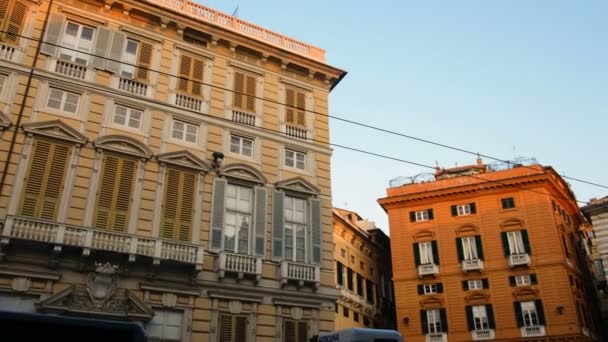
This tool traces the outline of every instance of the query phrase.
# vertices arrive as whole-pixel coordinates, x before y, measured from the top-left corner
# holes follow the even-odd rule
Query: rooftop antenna
[[[236,7],[232,14],[233,17],[238,17],[238,14],[239,6],[237,1]]]

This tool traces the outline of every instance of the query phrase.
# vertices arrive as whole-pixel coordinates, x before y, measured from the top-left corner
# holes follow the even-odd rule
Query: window
[[[483,252],[481,244],[481,240],[480,236],[473,236],[469,237],[457,238],[457,248],[458,256],[460,261],[466,260],[470,260],[483,259]]]
[[[357,289],[357,293],[359,296],[363,296],[364,292],[363,285],[363,278],[361,275],[357,273],[356,276]]]
[[[153,49],[151,44],[133,39],[127,38],[124,49],[122,52],[122,62],[120,65],[120,75],[125,78],[136,79],[142,81],[147,81],[149,70],[151,66],[152,51]]]
[[[224,241],[224,248],[229,251],[244,253],[249,253],[251,224],[253,216],[253,188],[231,184],[227,184],[226,191]]]
[[[501,201],[502,209],[510,209],[515,208],[515,202],[513,197],[510,197],[506,198],[502,198]]]
[[[506,256],[530,253],[529,242],[527,232],[526,230],[518,230],[520,231],[503,232],[502,236],[504,251]]]
[[[357,312],[353,312],[353,318],[355,322],[359,322],[359,313]]]
[[[185,171],[175,168],[168,168],[165,183],[165,194],[163,203],[161,223],[162,231],[161,236],[165,239],[172,239],[187,242],[191,242],[191,228],[193,223],[195,190],[197,177],[195,173]]]
[[[296,168],[301,170],[305,170],[306,168],[306,154],[298,151],[287,149],[285,151],[285,165],[289,167]]]
[[[476,212],[476,207],[475,203],[468,203],[470,204],[456,205],[452,205],[451,208],[452,216],[465,216],[473,214],[477,213]]]
[[[220,314],[219,319],[219,327],[218,342],[242,342],[246,341],[249,334],[247,330],[247,317],[242,315]]]
[[[306,94],[302,91],[295,88],[287,87],[285,91],[286,98],[285,103],[285,121],[287,125],[306,127]]]
[[[367,279],[365,280],[366,284],[366,299],[368,303],[374,304],[375,302],[374,296],[375,290],[375,285],[371,280]]]
[[[440,333],[447,332],[447,324],[446,313],[445,309],[436,309],[432,310],[422,310],[421,313],[422,329],[424,335],[429,334],[436,334]]]
[[[425,294],[423,295],[430,294],[437,294],[438,292],[438,284],[424,284],[422,285],[417,285],[419,286],[418,291],[419,294]]]
[[[49,90],[47,102],[47,107],[58,110],[73,114],[77,112],[80,96],[79,94],[63,90],[56,88],[50,88]]]
[[[484,282],[480,279],[475,279],[477,280],[468,280],[468,290],[480,290],[484,288],[483,283]]]
[[[244,73],[240,71],[234,71],[234,78],[233,107],[244,111],[251,112],[255,112],[256,88],[256,78],[252,75]]]
[[[354,283],[353,279],[354,273],[352,269],[351,268],[347,268],[347,286],[348,290],[353,291],[354,289]]]
[[[0,74],[0,96],[1,96],[3,91],[5,87],[6,82],[8,78],[8,76],[4,74]]]
[[[132,108],[117,104],[115,107],[115,111],[113,119],[113,123],[119,125],[124,126],[135,129],[140,129],[143,115],[143,111],[138,109]]]
[[[235,135],[230,135],[230,152],[233,153],[238,154],[249,157],[253,157],[253,139]]]
[[[182,326],[183,314],[182,312],[161,310],[155,310],[155,314],[147,326],[147,334],[150,341],[181,341],[182,333]]]
[[[515,308],[517,316],[518,325],[527,327],[534,326],[544,325],[544,315],[542,307],[542,303],[539,299],[535,301],[519,302],[515,302]]]
[[[176,120],[173,120],[172,137],[176,139],[191,143],[196,143],[197,141],[198,129],[198,125]]]
[[[188,55],[182,54],[180,62],[179,77],[177,86],[177,90],[185,94],[202,97],[203,95],[203,91],[204,71],[205,65],[203,60]]]
[[[416,264],[417,265],[438,264],[437,242],[435,241],[428,242],[414,243],[414,253]]]
[[[67,22],[62,38],[62,43],[61,41],[62,48],[60,49],[59,56],[62,59],[79,64],[85,65],[89,62],[89,57],[92,52],[94,35],[95,31],[93,28],[72,22]]]
[[[336,277],[337,275],[337,283],[342,286],[344,285],[344,278],[343,280],[344,274],[344,267],[342,263],[338,262],[336,262],[337,268]]]
[[[346,257],[346,253],[345,249],[342,248],[341,251],[341,255],[344,259]]]
[[[345,317],[349,317],[349,309],[345,307],[343,307],[343,316]]]
[[[368,317],[364,317],[363,319],[365,328],[366,327],[369,327],[370,325],[370,321]]]
[[[533,285],[537,284],[537,279],[536,274],[525,274],[527,275],[510,276],[509,279],[511,286],[526,286]]]
[[[285,255],[287,259],[302,262],[306,261],[306,243],[308,234],[307,229],[307,204],[305,199],[294,197],[286,196],[284,202],[285,214]]]
[[[125,232],[128,226],[128,221],[132,194],[135,181],[136,160],[124,158],[109,154],[104,157],[100,179],[101,179],[97,195],[97,201],[94,228],[108,229]]]
[[[284,320],[284,324],[283,339],[284,342],[308,342],[308,326],[307,322],[303,321]],[[240,341],[245,341],[244,339]]]
[[[487,305],[467,306],[466,305],[466,309],[468,325],[469,330],[475,331],[491,329],[495,329],[495,324],[493,315],[492,304]]]
[[[19,1],[2,1],[0,4],[0,13],[4,16],[0,18],[0,40],[4,42],[15,43],[19,42],[19,36],[23,27],[27,10],[27,6],[23,3]],[[10,15],[6,14],[10,13]]]
[[[68,167],[68,161],[70,152],[70,148],[68,145],[37,139],[32,148],[33,152],[25,181],[21,205],[20,214],[24,216],[40,219],[51,220],[55,220],[61,197],[65,173]]]
[[[416,211],[411,211],[410,214],[410,222],[421,222],[426,221],[433,220],[434,216],[433,215],[433,209],[424,209],[426,210]]]
[[[365,265],[363,261],[360,261],[360,269],[363,270],[365,269]]]

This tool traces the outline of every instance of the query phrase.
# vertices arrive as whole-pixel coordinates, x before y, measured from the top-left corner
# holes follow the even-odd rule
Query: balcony
[[[525,326],[520,328],[522,337],[531,337],[544,336],[546,335],[544,326]]]
[[[285,128],[285,134],[290,137],[300,140],[307,140],[307,131],[305,128],[295,127],[297,126],[286,125]]]
[[[53,69],[56,72],[60,74],[79,79],[86,79],[87,68],[85,65],[69,62],[71,61],[59,60],[55,60],[55,65]]]
[[[426,335],[425,336],[425,341],[428,342],[447,342],[447,334],[443,333],[431,333]]]
[[[529,265],[530,261],[530,257],[528,253],[524,253],[522,254],[513,254],[509,256],[508,261],[510,267],[513,267],[521,265]]]
[[[92,250],[108,251],[117,253],[128,254],[130,262],[134,262],[137,256],[151,257],[156,266],[162,261],[170,260],[193,265],[197,271],[202,270],[204,252],[201,246],[172,241],[164,240],[157,238],[144,237],[123,233],[101,230],[78,226],[14,216],[6,216],[0,243],[9,244],[11,239],[34,241],[54,245],[54,252],[60,252],[63,246],[80,247],[84,256],[90,255]]]
[[[483,264],[483,260],[479,259],[472,259],[470,260],[463,260],[461,264],[462,271],[466,272],[476,270],[482,270],[484,266]]]
[[[1,43],[0,44],[0,59],[8,60],[13,61],[17,57],[19,50],[18,52],[17,48],[12,46]]]
[[[484,329],[480,330],[474,330],[471,332],[472,340],[476,341],[485,340],[491,340],[495,338],[495,333],[493,329]]]
[[[282,285],[286,285],[289,281],[293,281],[297,282],[298,286],[301,287],[305,285],[306,283],[311,284],[316,288],[320,285],[320,267],[318,266],[306,264],[298,262],[282,261],[280,265],[280,276]]]
[[[421,277],[427,275],[434,275],[438,273],[438,265],[434,264],[424,264],[418,266],[418,275]]]
[[[179,107],[187,109],[198,112],[202,112],[203,104],[203,100],[198,98],[182,94],[175,94],[175,105]]]
[[[232,121],[246,125],[253,126],[257,125],[256,124],[256,116],[253,114],[233,109],[232,112]]]
[[[262,257],[233,253],[223,251],[218,254],[216,269],[219,273],[219,278],[224,278],[226,273],[233,273],[237,274],[238,280],[243,279],[245,275],[251,275],[255,277],[256,283],[261,279],[262,271]]]
[[[132,79],[120,77],[118,81],[118,89],[137,95],[143,96],[147,96],[148,90],[148,85],[138,81]]]

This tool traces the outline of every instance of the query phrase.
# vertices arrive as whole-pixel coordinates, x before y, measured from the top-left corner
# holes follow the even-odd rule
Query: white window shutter
[[[126,35],[121,32],[115,31],[112,34],[112,40],[108,57],[109,57],[106,61],[106,69],[113,73],[117,73],[120,69],[121,61],[126,39]]]
[[[94,55],[92,59],[92,66],[97,69],[101,70],[105,70],[106,66],[106,62],[112,36],[111,31],[100,26],[97,30],[96,39],[94,47]]]
[[[321,200],[313,198],[309,200],[310,205],[310,227],[312,242],[312,262],[319,265],[322,261],[322,234],[321,211]]]
[[[57,13],[53,13],[50,17],[43,41],[46,42],[41,45],[41,53],[52,56],[56,56],[58,53],[58,46],[60,42],[61,33],[65,19],[65,16]]]
[[[265,256],[266,225],[267,207],[267,192],[265,188],[261,187],[255,187],[255,237],[254,241],[255,245],[254,252],[255,250],[255,255],[261,256]]]
[[[284,256],[284,211],[284,193],[280,191],[274,191],[273,194],[272,223],[273,221],[272,236],[272,258],[275,260],[282,260]]]
[[[213,198],[211,218],[210,247],[211,250],[221,250],[222,246],[222,238],[224,225],[225,207],[225,202],[226,180],[218,178],[216,178],[214,182],[213,193]]]

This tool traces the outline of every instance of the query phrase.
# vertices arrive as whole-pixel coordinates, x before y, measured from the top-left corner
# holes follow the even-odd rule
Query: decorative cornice
[[[236,300],[248,302],[254,302],[261,303],[263,300],[263,296],[257,296],[247,293],[236,291],[225,291],[209,291],[207,295],[211,298],[215,298],[232,300]]]
[[[277,182],[275,185],[276,188],[300,193],[304,193],[312,195],[318,195],[320,192],[318,188],[303,178],[298,176],[293,178]]]
[[[97,138],[92,144],[97,148],[130,155],[147,159],[151,157],[153,153],[145,144],[131,137],[119,135],[108,135]]]
[[[191,152],[186,150],[180,150],[182,151],[169,152],[158,155],[156,157],[161,163],[165,163],[179,166],[204,172],[211,170],[211,166],[201,159],[196,156]]]
[[[75,129],[60,120],[51,120],[53,121],[36,122],[28,123],[21,125],[24,131],[30,134],[44,136],[49,138],[61,140],[79,145],[83,145],[87,143],[87,137]]]
[[[249,182],[252,182],[264,185],[267,181],[267,178],[263,174],[263,173],[251,166],[243,163],[225,164],[220,170],[220,175],[230,178],[234,178]]]

